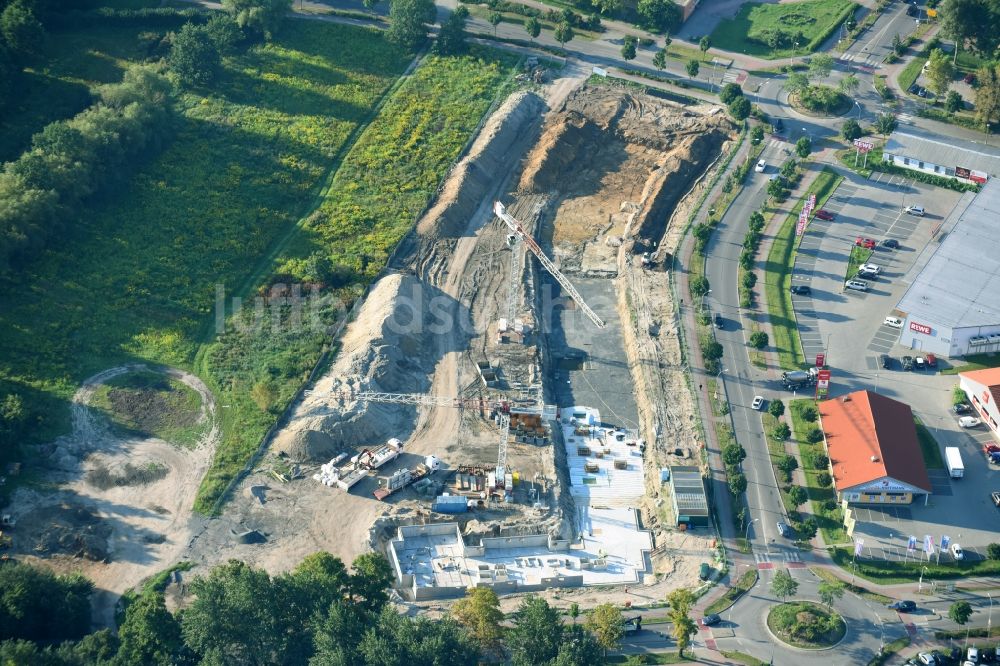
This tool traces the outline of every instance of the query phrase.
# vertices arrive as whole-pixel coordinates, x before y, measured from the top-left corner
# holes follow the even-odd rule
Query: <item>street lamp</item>
[[[745,542],[748,542],[748,535],[751,524],[752,525],[757,522],[759,522],[760,518],[754,518],[752,521],[748,522],[745,532]]]
[[[922,580],[924,572],[927,570],[927,566],[922,566],[918,583],[918,592],[919,594],[922,590]]]
[[[988,615],[987,636],[989,637],[991,634],[990,630],[991,628],[992,600],[992,596],[988,591],[987,594],[990,602]]]
[[[855,100],[855,106],[857,107],[858,111],[858,121],[862,120],[861,119],[862,109],[859,102]]]

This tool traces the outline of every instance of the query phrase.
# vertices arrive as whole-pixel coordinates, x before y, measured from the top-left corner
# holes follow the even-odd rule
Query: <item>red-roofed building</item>
[[[924,495],[925,502],[932,489],[922,456],[911,409],[908,405],[873,392],[862,390],[819,403],[819,413],[838,499],[858,504],[910,504],[916,496]]]
[[[1000,422],[1000,409],[997,404],[1000,399],[1000,367],[960,373],[960,386],[965,393],[980,419],[995,433],[1000,432],[997,427]]]

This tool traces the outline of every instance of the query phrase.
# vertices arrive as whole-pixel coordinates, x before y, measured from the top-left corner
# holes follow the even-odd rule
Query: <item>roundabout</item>
[[[775,605],[769,609],[766,621],[767,629],[775,639],[793,648],[809,650],[825,650],[833,648],[843,640],[847,632],[847,627],[843,618],[837,613],[811,601],[797,600]]]

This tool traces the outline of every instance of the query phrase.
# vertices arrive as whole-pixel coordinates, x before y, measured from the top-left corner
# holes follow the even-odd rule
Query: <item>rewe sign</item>
[[[932,331],[931,327],[914,322],[910,321],[910,329],[916,332],[928,335],[930,335]]]

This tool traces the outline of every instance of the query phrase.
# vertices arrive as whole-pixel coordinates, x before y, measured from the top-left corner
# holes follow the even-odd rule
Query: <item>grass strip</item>
[[[705,609],[705,615],[721,612],[730,606],[744,594],[750,590],[756,583],[758,579],[758,573],[756,569],[751,568],[744,572],[737,580],[735,585],[729,588],[723,596],[716,600]]]
[[[848,261],[847,267],[844,280],[847,281],[855,278],[860,266],[866,263],[873,253],[874,250],[858,246],[852,246]]]
[[[710,36],[712,44],[722,50],[744,53],[766,59],[775,59],[814,52],[859,8],[858,4],[845,0],[805,0],[778,4],[765,4],[754,2],[744,3],[735,17],[721,21]]]
[[[768,666],[768,662],[765,662],[750,655],[736,651],[726,651],[724,650],[720,652],[726,658],[748,666]]]
[[[779,366],[787,371],[801,368],[807,362],[802,352],[790,291],[791,276],[795,260],[795,253],[801,238],[795,235],[798,214],[809,194],[816,194],[817,200],[816,209],[821,208],[844,178],[825,166],[775,234],[765,265],[765,291],[772,334],[772,344],[778,353]]]
[[[937,564],[934,559],[925,562],[918,554],[913,560],[907,561],[872,560],[864,558],[855,559],[856,575],[869,581],[884,585],[889,584],[914,583],[918,581],[922,570],[924,580],[944,580],[980,576],[994,576],[1000,574],[1000,560],[976,560],[951,561]],[[834,547],[829,550],[831,559],[839,566],[850,572],[853,556],[853,548]]]
[[[947,375],[956,375],[963,372],[969,372],[977,370],[1000,367],[1000,354],[977,354],[964,357],[965,363],[940,370],[940,374]]]
[[[874,592],[864,587],[850,584],[845,582],[827,569],[818,567],[810,567],[810,571],[819,578],[826,582],[835,583],[842,583],[846,590],[874,603],[883,604],[888,604],[893,601],[890,597]]]
[[[910,645],[910,639],[907,635],[884,645],[881,653],[876,655],[868,662],[868,666],[880,666],[886,663],[897,653],[901,650]]]
[[[818,429],[816,422],[817,416],[811,420],[806,416],[816,414],[816,402],[811,399],[789,400],[788,411],[791,415],[793,435],[798,443],[800,457],[806,482],[806,490],[812,505],[812,513],[826,545],[848,542],[848,537],[844,529],[842,510],[836,500],[836,495],[832,484],[825,486],[819,483],[819,474],[830,474],[826,465],[817,466],[816,462],[825,458],[826,454],[823,442],[812,443],[808,441],[810,433]]]
[[[940,449],[935,439],[928,429],[921,421],[918,417],[914,416],[914,421],[923,459],[928,469],[943,469],[944,465]]]

